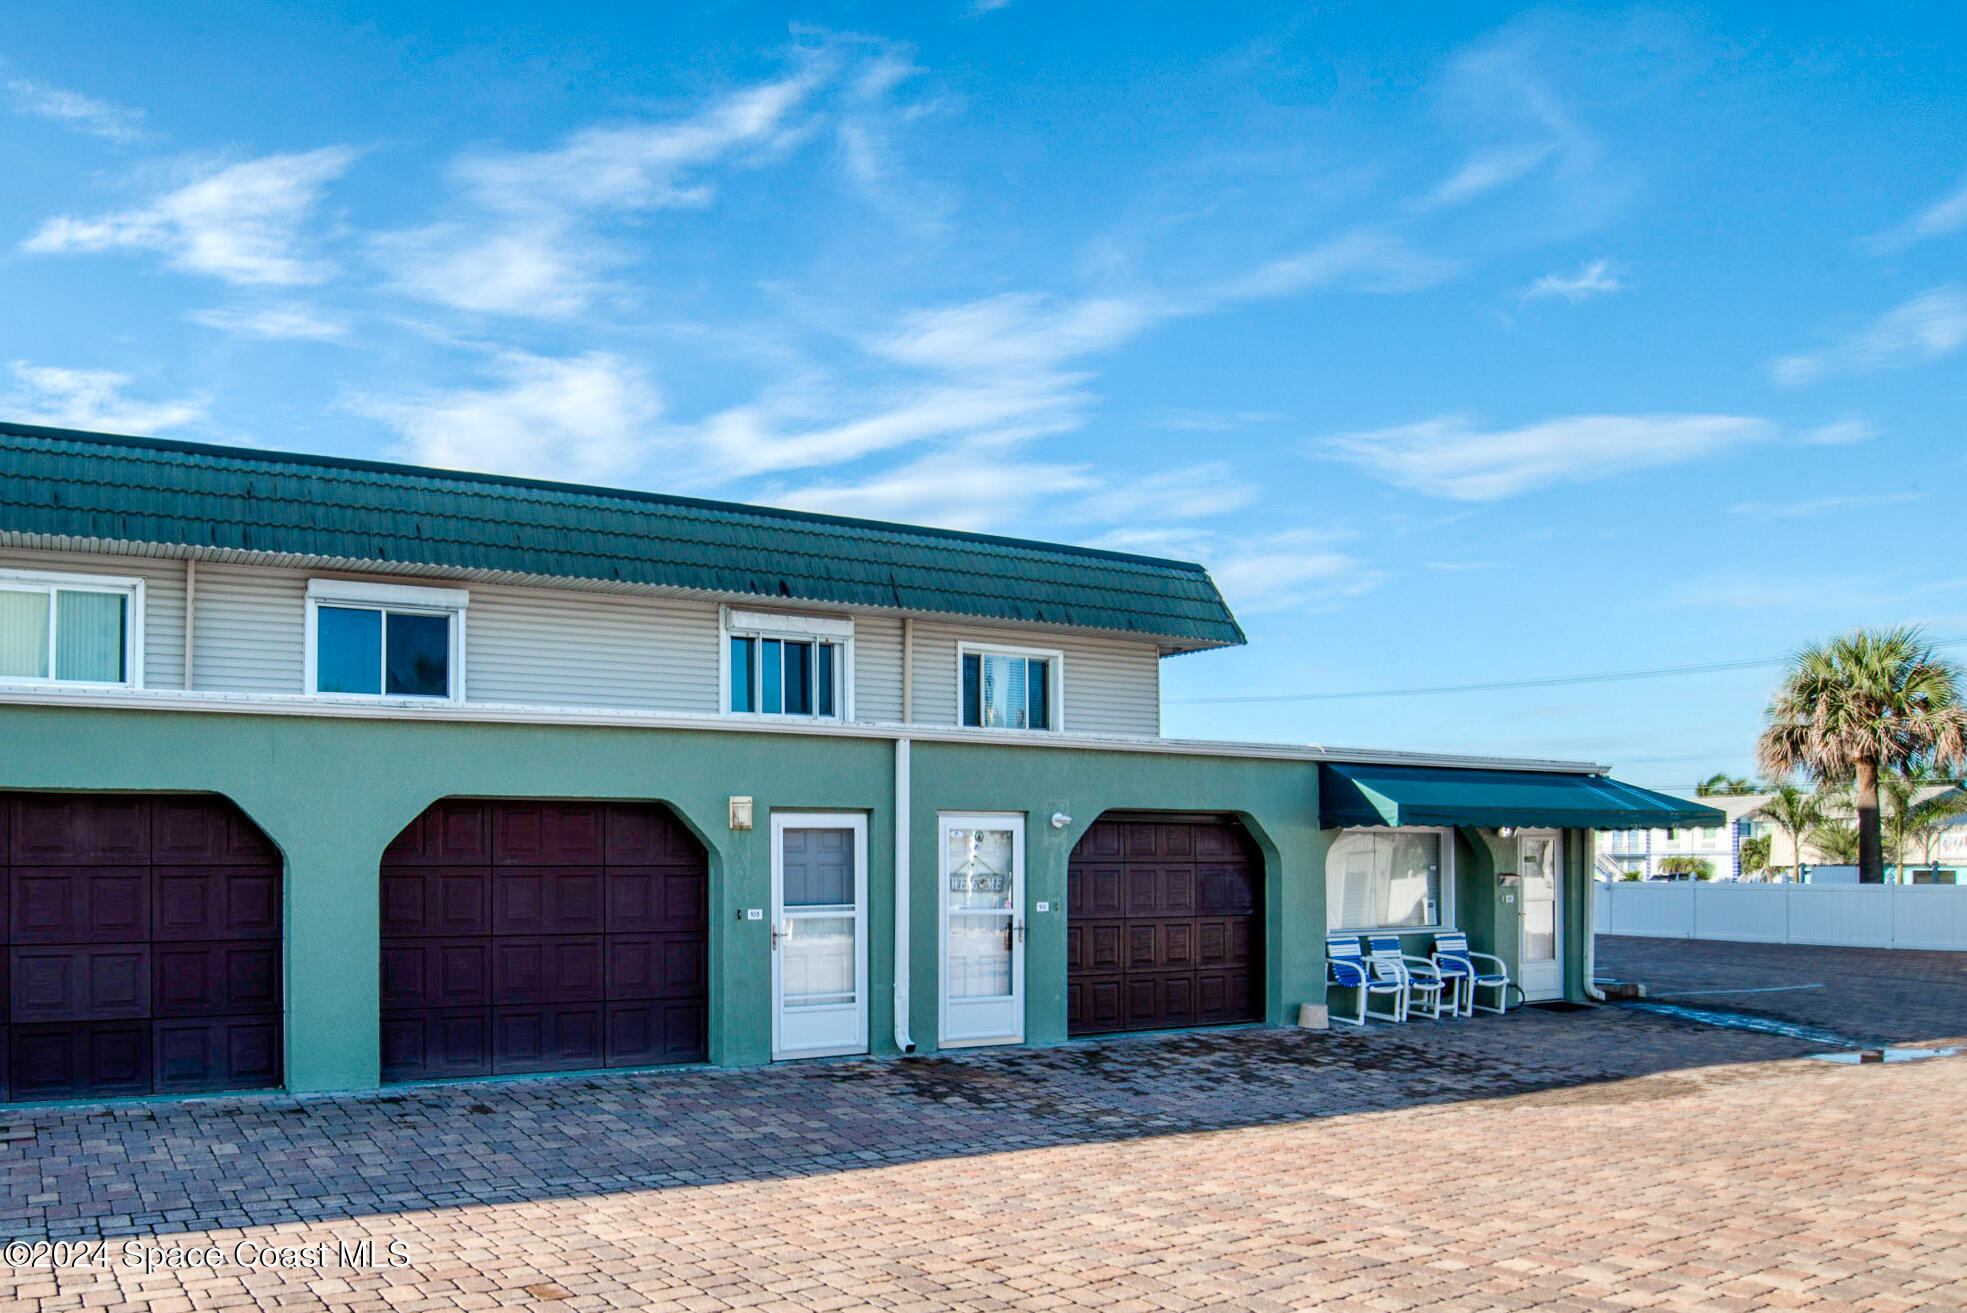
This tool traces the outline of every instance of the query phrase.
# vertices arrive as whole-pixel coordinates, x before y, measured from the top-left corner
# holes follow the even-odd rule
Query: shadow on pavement
[[[703,1069],[405,1087],[374,1094],[299,1099],[275,1095],[0,1112],[0,1182],[0,1237],[13,1238],[123,1237],[800,1176],[959,1156],[1273,1124],[1565,1089],[1591,1101],[1645,1096],[1645,1088],[1606,1084],[1653,1073],[1791,1058],[1820,1047],[1780,1036],[1726,1030],[1611,1007],[1568,1014],[1527,1009],[1504,1017],[1316,1032],[1270,1027],[1121,1037],[1056,1046],[884,1060],[831,1060],[740,1070]]]

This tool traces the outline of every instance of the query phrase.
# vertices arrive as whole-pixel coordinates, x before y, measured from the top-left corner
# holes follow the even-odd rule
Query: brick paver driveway
[[[1902,1043],[1967,1032],[1967,953],[1738,943],[1600,935],[1596,941],[1599,974],[1645,982],[1652,997],[1694,1006],[1745,1012],[1821,1027],[1862,1042],[1882,1044]]]
[[[1326,1034],[1258,1028],[900,1062],[823,1062],[743,1072],[695,1071],[452,1086],[355,1099],[253,1098],[0,1114],[5,1233],[30,1237],[110,1237],[109,1267],[0,1272],[0,1308],[445,1310],[518,1306],[564,1309],[1286,1309],[1967,1308],[1967,1141],[1958,1128],[1966,1058],[1863,1068],[1802,1060],[1799,1041],[1609,1008]],[[367,1239],[402,1242],[407,1266],[361,1269],[299,1253],[300,1267],[153,1272],[123,1267],[121,1241],[259,1247]]]

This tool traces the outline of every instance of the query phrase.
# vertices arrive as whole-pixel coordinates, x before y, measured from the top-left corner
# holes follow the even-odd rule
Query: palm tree
[[[1898,828],[1902,834],[1898,859],[1902,879],[1904,868],[1904,846],[1915,841],[1920,844],[1922,861],[1930,866],[1935,865],[1933,851],[1951,821],[1967,812],[1967,789],[1955,785],[1909,806]]]
[[[1883,871],[1878,783],[1882,772],[1902,772],[1921,765],[1941,770],[1967,764],[1967,707],[1962,706],[1960,671],[1939,657],[1918,629],[1902,627],[1879,631],[1861,630],[1807,647],[1798,654],[1766,710],[1766,726],[1758,741],[1758,761],[1766,774],[1778,778],[1800,770],[1823,784],[1854,786],[1861,882],[1882,883]]]
[[[1772,838],[1766,834],[1744,840],[1740,846],[1740,857],[1741,867],[1744,872],[1766,879],[1771,860]]]
[[[1776,784],[1771,797],[1760,810],[1760,814],[1786,833],[1792,844],[1791,880],[1799,882],[1803,840],[1808,834],[1825,819],[1820,801],[1814,794],[1787,781]]]
[[[1826,819],[1810,832],[1809,841],[1833,864],[1853,864],[1858,862],[1860,839],[1858,830],[1848,821]]]
[[[1744,777],[1731,776],[1720,771],[1696,785],[1696,796],[1742,796],[1756,791],[1751,781]]]

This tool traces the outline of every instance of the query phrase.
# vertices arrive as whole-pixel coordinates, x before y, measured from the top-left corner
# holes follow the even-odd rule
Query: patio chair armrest
[[[1471,959],[1480,959],[1494,963],[1500,973],[1507,974],[1507,964],[1498,956],[1491,954],[1470,951],[1465,955]]]
[[[1416,955],[1402,954],[1403,962],[1409,965],[1410,974],[1415,973],[1415,967],[1425,974],[1430,983],[1440,981],[1441,975],[1437,964],[1427,958]]]

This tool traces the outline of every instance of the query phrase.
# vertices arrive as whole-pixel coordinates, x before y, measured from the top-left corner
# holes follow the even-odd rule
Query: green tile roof
[[[789,600],[882,607],[1137,633],[1176,649],[1243,643],[1245,637],[1206,571],[1196,564],[1053,544],[688,498],[374,462],[0,423],[0,531],[670,586]]]

